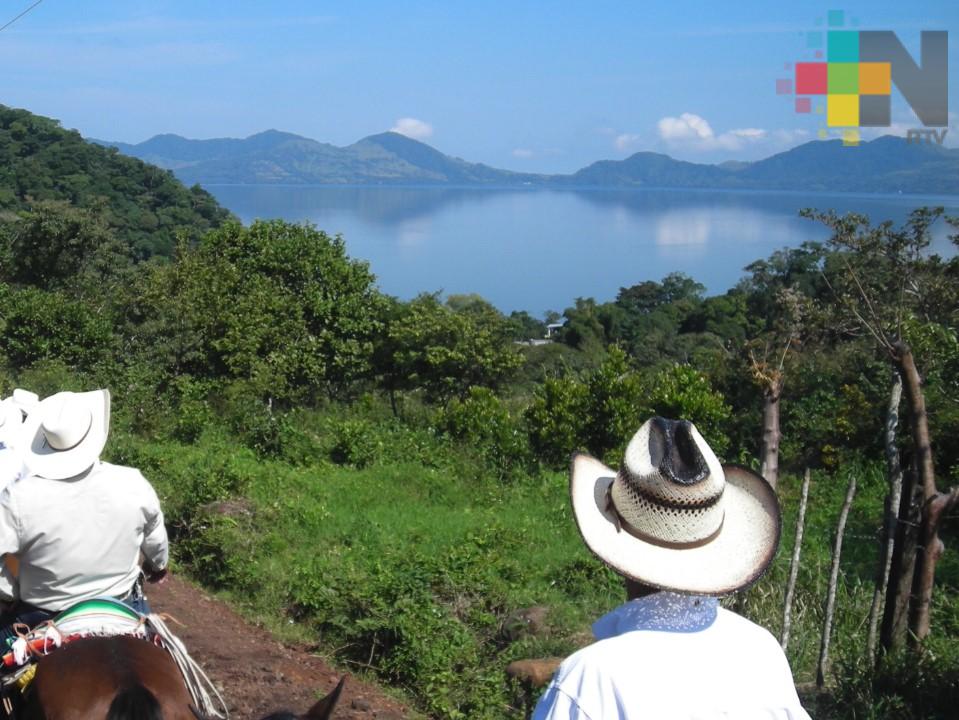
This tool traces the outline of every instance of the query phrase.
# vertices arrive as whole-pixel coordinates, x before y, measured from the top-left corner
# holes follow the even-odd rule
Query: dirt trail
[[[236,720],[257,719],[282,708],[303,714],[320,695],[329,692],[338,681],[341,674],[303,648],[281,644],[266,630],[249,624],[222,602],[181,578],[172,577],[162,585],[148,587],[152,611],[167,613],[183,623],[183,627],[171,622],[170,627],[184,642],[189,651],[217,686]],[[350,676],[333,718],[357,720],[397,720],[411,716],[407,709],[372,686]]]

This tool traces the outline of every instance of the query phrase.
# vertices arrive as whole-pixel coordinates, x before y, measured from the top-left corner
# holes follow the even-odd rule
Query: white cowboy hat
[[[10,397],[0,401],[0,444],[9,447],[18,444],[19,437],[22,430],[23,415],[21,411]]]
[[[109,428],[110,412],[110,394],[107,389],[79,393],[66,391],[45,398],[27,418],[24,429],[24,462],[31,473],[50,479],[67,479],[82,473],[96,462],[106,442]]]
[[[22,388],[15,388],[10,399],[25,415],[29,415],[38,405],[40,401],[39,396],[35,393]]]
[[[630,441],[618,473],[590,456],[577,454],[572,457],[570,491],[575,520],[588,548],[618,573],[648,586],[690,594],[721,596],[737,591],[758,580],[774,558],[780,539],[781,519],[776,493],[762,477],[744,468],[721,464],[692,423],[654,418],[646,422]]]

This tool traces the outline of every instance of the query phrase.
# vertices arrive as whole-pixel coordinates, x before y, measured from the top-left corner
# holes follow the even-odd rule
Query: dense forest
[[[800,685],[814,680],[836,517],[851,477],[859,482],[842,567],[832,660],[821,690],[806,695],[814,718],[947,717],[959,699],[959,577],[952,486],[959,484],[959,340],[959,259],[934,257],[927,250],[933,223],[959,223],[935,208],[918,208],[904,226],[808,209],[807,217],[832,229],[829,242],[786,249],[748,265],[738,286],[710,298],[696,280],[679,274],[622,288],[611,302],[579,297],[558,317],[505,316],[481,297],[424,295],[405,301],[381,293],[367,265],[348,256],[348,239],[277,220],[242,226],[200,189],[185,190],[167,173],[90,144],[36,115],[4,109],[0,114],[0,359],[0,393],[22,385],[40,393],[108,386],[115,395],[109,457],[141,468],[162,492],[179,567],[282,633],[298,633],[353,671],[368,672],[408,694],[424,712],[440,717],[517,717],[533,695],[503,676],[508,661],[567,653],[586,642],[589,621],[621,600],[620,583],[582,548],[567,507],[565,467],[571,452],[582,449],[616,466],[633,431],[651,414],[692,419],[722,458],[760,469],[778,487],[786,517],[780,558],[763,582],[730,602],[778,635],[802,474],[811,472],[810,505],[788,654]],[[887,533],[895,545],[875,654],[864,637]],[[894,467],[902,468],[900,523],[889,524],[884,506]],[[554,319],[564,323],[554,342],[535,343]]]
[[[171,254],[179,232],[194,240],[230,217],[230,213],[216,203],[212,196],[197,185],[187,189],[167,171],[88,143],[75,131],[64,130],[56,120],[0,105],[0,217],[10,220],[20,211],[43,205],[59,204],[76,210],[69,218],[85,215],[108,227],[126,250],[138,258]]]

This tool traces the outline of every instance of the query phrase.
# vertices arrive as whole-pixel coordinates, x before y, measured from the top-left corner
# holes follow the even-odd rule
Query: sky
[[[816,138],[822,116],[796,114],[793,96],[776,95],[776,80],[792,76],[785,64],[809,58],[804,35],[836,8],[860,29],[892,30],[918,60],[920,30],[950,31],[949,146],[959,147],[959,1],[809,3],[682,1],[663,3],[592,1],[379,2],[218,1],[45,0],[0,33],[0,103],[52,117],[90,138],[137,143],[164,132],[192,138],[243,137],[274,128],[342,146],[387,129],[405,133],[450,155],[503,168],[535,172],[571,172],[599,159],[622,159],[637,151],[654,151],[695,162],[760,159]],[[894,88],[891,131],[900,134],[921,124]],[[0,0],[0,26],[30,7],[36,0]]]

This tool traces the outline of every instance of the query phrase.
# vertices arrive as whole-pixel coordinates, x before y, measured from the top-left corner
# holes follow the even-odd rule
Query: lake
[[[959,196],[876,195],[664,190],[584,190],[570,191],[418,187],[210,186],[206,189],[247,224],[257,218],[281,218],[291,221],[308,221],[330,234],[343,234],[350,257],[368,261],[382,291],[406,300],[421,292],[478,293],[506,313],[523,309],[540,318],[548,309],[561,312],[579,297],[592,297],[601,302],[614,299],[619,289],[647,280],[659,280],[671,272],[681,271],[706,286],[708,294],[724,293],[743,276],[743,267],[783,247],[794,247],[807,240],[826,240],[826,228],[797,215],[801,207],[865,213],[875,222],[886,219],[901,222],[919,205],[945,205],[948,214],[959,215]],[[954,252],[945,223],[935,228],[933,249],[947,256]]]

